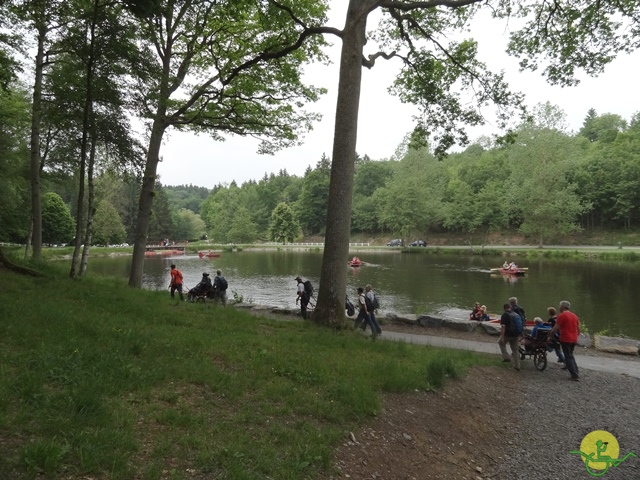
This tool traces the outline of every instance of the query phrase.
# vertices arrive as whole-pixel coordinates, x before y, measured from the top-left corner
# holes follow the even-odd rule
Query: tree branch
[[[368,56],[368,59],[363,57],[362,61],[362,65],[367,68],[371,69],[374,65],[377,58],[382,57],[387,60],[388,60],[397,56],[395,51],[389,54],[382,52],[378,52],[374,54]]]
[[[381,0],[377,5],[384,8],[393,9],[404,11],[410,11],[420,9],[435,8],[433,7],[442,6],[452,8],[458,8],[481,2],[482,0],[434,0],[423,2],[408,2],[393,0]]]

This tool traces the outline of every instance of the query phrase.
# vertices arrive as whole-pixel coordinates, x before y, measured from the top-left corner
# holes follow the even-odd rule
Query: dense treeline
[[[469,241],[483,242],[490,232],[517,229],[533,241],[542,243],[583,230],[628,230],[640,226],[640,114],[627,121],[617,115],[588,112],[580,132],[568,133],[563,125],[564,113],[549,104],[539,106],[533,120],[519,127],[513,144],[496,145],[483,138],[462,151],[439,161],[419,139],[409,137],[392,159],[372,160],[367,156],[357,158],[352,211],[352,233],[385,233],[406,238],[444,232],[468,235]],[[309,168],[301,178],[283,170],[240,185],[218,185],[211,189],[194,185],[164,186],[157,182],[149,237],[151,242],[167,238],[179,241],[207,238],[216,243],[247,243],[257,241],[292,241],[304,235],[324,234],[331,160],[324,153],[313,168]],[[95,176],[96,208],[94,226],[95,244],[131,243],[135,230],[136,200],[141,192],[137,176],[108,168]],[[1,208],[1,240],[24,242],[28,228],[27,172],[24,166],[25,143],[24,120],[13,122],[13,129],[1,131],[0,146],[5,154]],[[43,219],[57,219],[44,224],[45,243],[68,243],[74,236],[72,217],[78,187],[71,176],[60,175],[54,169],[43,173],[47,201],[43,203]],[[28,102],[23,94],[3,93],[0,97],[0,115],[26,119]]]

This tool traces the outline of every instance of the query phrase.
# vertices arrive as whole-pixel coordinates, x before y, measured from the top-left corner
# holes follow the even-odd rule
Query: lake
[[[437,313],[447,310],[461,315],[470,310],[476,301],[486,305],[491,314],[501,313],[503,305],[511,295],[517,297],[529,320],[539,316],[546,320],[548,306],[558,307],[559,300],[570,300],[574,311],[592,334],[606,329],[610,335],[622,333],[640,339],[640,326],[635,316],[640,310],[640,296],[636,287],[640,284],[640,263],[584,261],[580,262],[514,259],[520,266],[529,268],[527,276],[519,278],[490,274],[488,269],[500,266],[504,258],[498,257],[405,253],[395,252],[362,252],[359,257],[367,264],[359,268],[348,267],[345,258],[345,274],[347,278],[347,292],[352,300],[356,298],[355,288],[370,283],[377,292],[382,312],[421,313]],[[203,259],[196,256],[182,256],[166,258],[145,258],[143,287],[155,290],[168,290],[170,263],[174,263],[183,272],[185,287],[194,287],[200,280],[204,271],[214,276],[219,268],[229,283],[228,297],[232,299],[234,292],[247,302],[284,307],[295,308],[296,284],[294,278],[298,275],[311,280],[317,291],[323,252],[280,251],[263,251],[223,252],[219,258]],[[128,278],[131,256],[119,257],[96,257],[90,259],[88,274],[104,275]]]

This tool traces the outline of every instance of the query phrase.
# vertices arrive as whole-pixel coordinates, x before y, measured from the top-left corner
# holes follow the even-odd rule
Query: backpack
[[[373,303],[365,293],[364,297],[367,310],[369,313],[373,312],[374,308]]]
[[[348,316],[353,316],[355,313],[355,307],[348,297],[347,296],[345,303],[345,309],[347,313]]]
[[[521,316],[515,312],[511,311],[509,314],[511,318],[511,323],[509,327],[509,336],[520,336],[523,332],[523,321]]]
[[[312,297],[314,292],[314,288],[309,279],[303,283],[305,294],[310,298]]]
[[[372,304],[373,309],[376,310],[380,308],[380,307],[377,295],[376,295],[374,291],[373,295],[373,299]]]
[[[219,276],[219,284],[221,291],[226,291],[228,287],[228,283],[226,279],[222,276]]]

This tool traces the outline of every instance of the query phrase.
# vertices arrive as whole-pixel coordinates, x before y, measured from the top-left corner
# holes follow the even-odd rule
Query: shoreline
[[[416,335],[441,337],[455,339],[480,341],[488,343],[497,343],[499,332],[499,326],[490,325],[486,322],[481,322],[451,318],[441,318],[430,315],[403,315],[389,312],[375,316],[382,328],[391,331]],[[592,340],[590,334],[581,334],[575,353],[579,355],[600,356],[619,359],[624,358],[640,362],[640,340],[623,337],[609,337],[596,334]],[[279,320],[302,320],[299,311],[290,309],[271,306],[228,302],[229,306],[245,310],[252,314],[270,317]],[[433,320],[441,320],[433,325]],[[346,317],[352,320],[356,317]],[[525,327],[525,332],[531,331]]]

